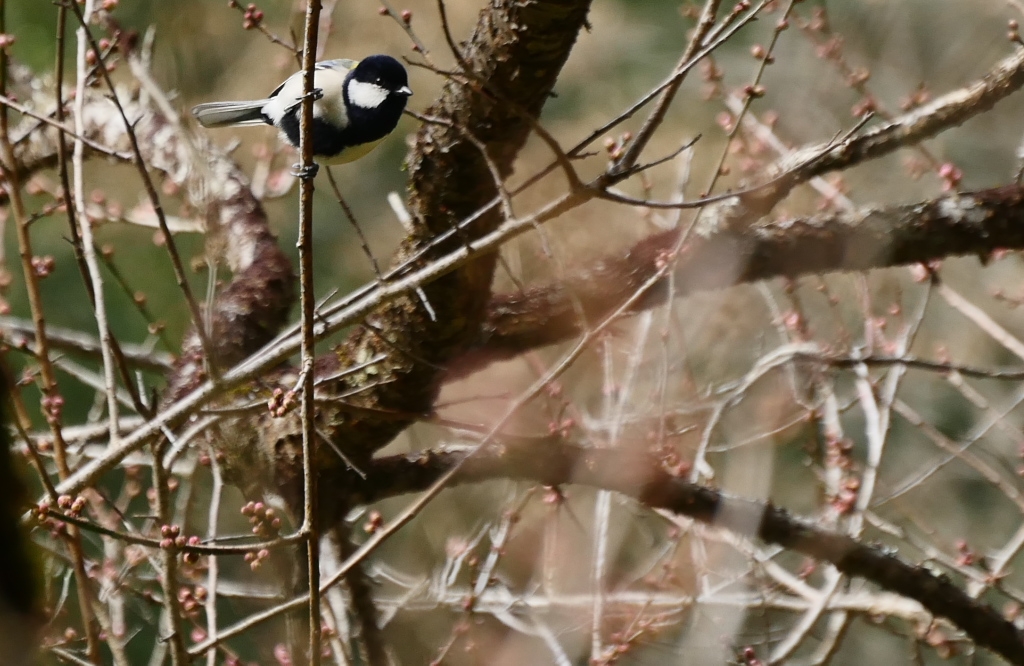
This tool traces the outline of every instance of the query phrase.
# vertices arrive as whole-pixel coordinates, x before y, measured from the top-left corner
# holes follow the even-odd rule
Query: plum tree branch
[[[996,652],[1013,664],[1024,664],[1024,637],[1014,624],[990,606],[980,602],[956,586],[947,576],[907,563],[883,547],[867,545],[847,535],[821,528],[769,503],[741,499],[673,476],[658,457],[640,452],[634,447],[601,448],[576,446],[556,437],[526,438],[494,444],[469,455],[470,449],[429,451],[378,458],[366,471],[366,477],[353,489],[366,503],[424,490],[455,467],[459,468],[451,484],[477,483],[497,479],[528,480],[550,486],[576,484],[617,491],[650,508],[662,508],[735,533],[756,538],[834,565],[842,573],[870,581],[887,590],[915,600],[935,615],[948,618],[970,636],[973,641]]]

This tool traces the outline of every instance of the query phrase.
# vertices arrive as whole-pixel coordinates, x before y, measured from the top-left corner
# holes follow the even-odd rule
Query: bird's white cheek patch
[[[377,108],[387,97],[388,91],[380,86],[372,83],[362,82],[353,80],[349,84],[348,92],[351,103],[362,108]]]

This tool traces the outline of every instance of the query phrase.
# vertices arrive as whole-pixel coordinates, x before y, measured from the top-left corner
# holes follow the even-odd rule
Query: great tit
[[[314,73],[313,121],[311,139],[315,158],[325,164],[343,164],[363,157],[379,144],[396,126],[412,92],[408,86],[407,72],[401,63],[388,55],[372,55],[360,61],[337,59],[316,63]],[[196,105],[191,111],[202,125],[209,128],[266,124],[275,126],[292,146],[299,147],[301,101],[303,93],[303,75],[299,72],[289,77],[265,99],[248,101],[213,102]]]

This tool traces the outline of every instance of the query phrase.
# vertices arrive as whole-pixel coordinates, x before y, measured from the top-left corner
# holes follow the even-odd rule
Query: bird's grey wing
[[[262,125],[266,123],[262,110],[269,100],[261,100],[217,102],[200,104],[192,108],[192,113],[204,127],[213,128],[231,126]]]
[[[302,93],[303,87],[302,82],[303,72],[299,71],[289,77],[270,93],[269,98],[279,97],[286,88],[290,96],[298,97]],[[359,61],[347,59],[336,59],[317,62],[314,68],[316,70],[331,70],[347,74],[347,72],[353,69],[357,66]]]
[[[316,63],[316,69],[330,69],[346,73],[354,69],[360,61],[348,59],[332,59]]]

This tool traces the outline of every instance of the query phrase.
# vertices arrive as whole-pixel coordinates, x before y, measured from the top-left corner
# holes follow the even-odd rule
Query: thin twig
[[[754,92],[758,87],[768,65],[773,59],[773,53],[789,16],[793,9],[796,0],[789,0],[781,19],[776,25],[765,54],[760,60],[752,83],[746,88],[749,92],[744,99],[742,108],[733,120],[733,125],[729,133],[715,169],[712,173],[712,183],[705,191],[710,193],[722,172],[725,161],[730,153],[729,148],[742,126],[742,121],[751,105],[756,98]]]
[[[205,610],[207,625],[207,635],[214,638],[217,634],[217,607],[219,572],[219,559],[215,556],[210,556],[208,560],[206,584],[207,596],[205,603]],[[224,485],[220,465],[215,456],[211,456],[210,465],[212,476],[211,498],[207,521],[207,530],[208,540],[216,537],[219,525],[219,514]],[[216,651],[211,651],[207,656],[207,666],[216,666]]]
[[[338,203],[351,225],[355,230],[360,241],[364,253],[370,262],[373,269],[374,273],[378,280],[382,279],[382,274],[378,261],[371,251],[366,237],[361,227],[341,193],[330,168],[326,168],[327,176]]]
[[[315,361],[315,344],[314,319],[316,306],[313,281],[313,177],[300,178],[301,188],[299,212],[300,224],[298,246],[300,269],[300,305],[302,316],[301,362],[304,380],[302,388],[300,412],[302,428],[303,510],[302,532],[306,538],[307,568],[309,597],[308,616],[309,627],[308,662],[311,666],[319,666],[321,659],[322,628],[320,586],[320,557],[319,553],[321,529],[317,509],[317,475],[313,458],[316,447],[316,432],[314,398],[314,374],[311,370]],[[302,63],[304,94],[301,106],[300,131],[300,149],[303,171],[314,168],[314,149],[312,141],[314,72],[322,0],[307,0]]]
[[[611,169],[615,172],[628,171],[635,165],[640,155],[663,120],[677,92],[685,79],[685,73],[673,79],[669,86],[664,89],[658,102],[622,156]],[[676,69],[682,69],[694,56],[703,43],[714,23],[721,0],[706,0],[695,30]]]
[[[113,352],[111,348],[111,335],[101,272],[96,254],[91,220],[86,211],[84,188],[84,144],[77,139],[74,143],[73,164],[74,207],[79,230],[78,237],[89,275],[89,292],[94,303],[93,309],[100,339],[103,364],[103,374],[107,392],[107,407],[111,441],[116,444],[118,433],[116,427],[119,413]],[[87,26],[95,4],[90,0],[86,4],[84,10],[78,6],[77,2],[63,3],[63,7],[71,6],[80,23],[76,32],[77,52],[76,67],[77,73],[74,120],[77,134],[81,136],[85,134],[84,107],[87,81],[86,60],[89,47]],[[98,45],[91,44],[97,55],[101,52]],[[98,62],[99,66],[106,72],[106,63]]]
[[[162,568],[160,582],[163,595],[164,616],[168,625],[165,629],[166,633],[160,640],[170,646],[172,666],[186,666],[189,662],[184,644],[183,625],[183,616],[180,602],[178,597],[177,564],[178,553],[172,547],[160,551],[160,564]],[[166,440],[153,445],[153,456],[152,477],[156,513],[158,520],[158,525],[161,530],[172,523],[171,502],[169,484],[169,474],[162,462],[162,450],[166,445]]]

